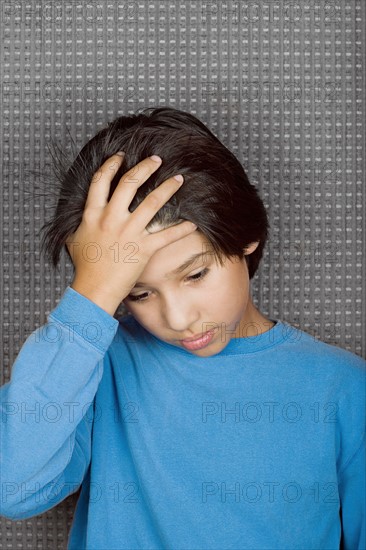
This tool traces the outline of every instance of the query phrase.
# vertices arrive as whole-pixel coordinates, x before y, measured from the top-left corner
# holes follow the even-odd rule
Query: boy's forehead
[[[209,260],[213,255],[213,249],[211,244],[203,234],[197,230],[157,250],[151,257],[144,270],[140,278],[143,282],[149,278],[173,276],[172,272],[186,262],[195,255],[198,256],[193,265],[198,262]],[[149,228],[149,232],[152,233],[162,230],[154,226],[153,230]]]

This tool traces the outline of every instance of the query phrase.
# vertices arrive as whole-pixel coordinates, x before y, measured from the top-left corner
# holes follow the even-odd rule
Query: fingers
[[[146,196],[142,202],[134,211],[131,215],[133,218],[135,224],[139,227],[145,228],[146,226],[158,211],[168,200],[182,185],[184,180],[182,181],[178,181],[173,177],[166,180]]]
[[[104,208],[104,214],[110,216],[113,220],[122,219],[123,214],[128,214],[133,217],[135,223],[141,228],[145,228],[157,212],[180,187],[184,181],[178,181],[172,177],[162,183],[148,195],[132,214],[128,213],[128,208],[134,197],[138,188],[158,169],[162,162],[161,158],[153,156],[143,160],[133,167],[122,176],[109,202],[107,202],[110,190],[110,184],[121,164],[124,158],[117,154],[108,159],[93,176],[90,186],[86,203],[85,209]]]
[[[109,158],[108,158],[94,175],[91,181],[85,206],[89,208],[102,208],[106,206],[112,180],[123,161],[124,155],[116,154]]]
[[[160,166],[163,161],[159,158],[158,162],[151,157],[148,157],[136,165],[123,175],[116,188],[106,208],[111,215],[120,215],[121,211],[126,212],[135,195],[137,190]]]
[[[185,221],[157,232],[152,233],[147,237],[149,240],[149,248],[154,253],[161,248],[184,237],[193,232],[197,229],[196,225],[189,221]]]

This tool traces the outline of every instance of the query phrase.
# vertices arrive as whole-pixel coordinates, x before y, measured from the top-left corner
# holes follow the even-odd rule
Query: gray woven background
[[[27,335],[44,323],[71,280],[72,269],[64,253],[60,269],[54,273],[39,252],[41,225],[50,217],[55,201],[34,191],[39,184],[29,171],[36,169],[49,174],[51,158],[46,146],[51,137],[70,152],[69,131],[79,149],[102,127],[119,115],[134,113],[136,109],[150,106],[169,105],[196,114],[238,157],[261,194],[270,216],[271,234],[259,271],[252,283],[253,299],[264,314],[285,320],[323,340],[345,348],[365,357],[365,274],[363,256],[365,228],[364,208],[365,116],[365,0],[301,1],[149,1],[103,2],[1,2],[1,185],[2,268],[1,272],[2,384],[9,380],[12,365]],[[1,518],[0,549],[65,549],[77,497],[76,493],[49,512],[25,521],[14,522]]]

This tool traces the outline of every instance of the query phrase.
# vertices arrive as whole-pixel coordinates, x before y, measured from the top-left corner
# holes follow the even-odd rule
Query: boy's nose
[[[192,327],[197,325],[197,321],[199,318],[199,312],[196,306],[188,301],[186,297],[180,299],[175,295],[163,300],[162,309],[162,313],[164,321],[167,327],[181,335],[187,333]]]

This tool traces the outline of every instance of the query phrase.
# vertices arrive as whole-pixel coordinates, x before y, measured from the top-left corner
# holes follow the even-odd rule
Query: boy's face
[[[273,326],[272,322],[259,313],[251,301],[249,276],[245,258],[240,261],[237,257],[225,258],[223,267],[216,261],[210,243],[197,229],[196,231],[158,250],[150,259],[135,286],[123,301],[126,308],[144,328],[158,338],[170,344],[184,349],[189,353],[202,357],[208,357],[216,354],[226,347],[231,338],[252,336],[267,331]],[[177,274],[171,273],[184,263],[191,255],[203,253],[203,257],[196,259],[194,264]],[[213,329],[213,336],[200,342],[183,345],[182,339],[200,336]],[[254,251],[259,243],[253,243],[246,250],[246,254]],[[141,301],[131,301],[134,296],[142,297]],[[204,269],[202,279],[196,279]],[[157,226],[154,232],[163,229]]]

